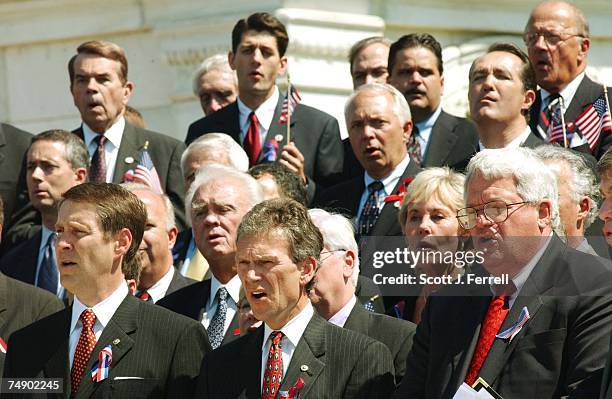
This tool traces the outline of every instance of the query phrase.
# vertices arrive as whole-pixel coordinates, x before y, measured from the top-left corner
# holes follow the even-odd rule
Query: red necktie
[[[90,173],[90,181],[97,182],[106,182],[106,169],[105,152],[105,148],[106,136],[99,134],[94,140],[96,143],[96,149],[91,160]]]
[[[280,387],[283,372],[283,368],[281,344],[283,333],[279,331],[273,331],[270,337],[272,341],[268,354],[264,376],[261,399],[275,399]]]
[[[80,318],[83,326],[75,352],[71,372],[71,394],[74,395],[78,390],[82,377],[91,354],[96,344],[96,339],[93,328],[96,318],[94,312],[90,309],[86,309],[81,313]]]
[[[147,290],[143,291],[138,294],[137,295],[138,298],[146,302],[148,302],[152,301],[152,298],[148,292]]]
[[[259,122],[253,110],[249,116],[250,125],[244,140],[244,147],[245,151],[249,157],[249,161],[250,166],[256,165],[261,149],[261,142]]]
[[[503,322],[509,311],[506,301],[508,297],[505,295],[494,296],[490,303],[480,332],[478,341],[468,370],[465,381],[469,386],[473,385],[477,378],[484,362],[499,330]]]

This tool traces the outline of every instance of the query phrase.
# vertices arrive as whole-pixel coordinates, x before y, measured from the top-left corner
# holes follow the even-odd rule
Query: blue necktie
[[[359,236],[367,236],[373,228],[379,215],[378,202],[378,194],[381,189],[383,189],[383,183],[377,180],[369,184],[368,187],[369,194],[362,210],[359,221]]]
[[[59,277],[55,257],[55,252],[53,248],[55,240],[56,234],[54,231],[49,237],[45,246],[42,260],[40,264],[38,283],[38,287],[49,291],[55,295],[57,295]]]

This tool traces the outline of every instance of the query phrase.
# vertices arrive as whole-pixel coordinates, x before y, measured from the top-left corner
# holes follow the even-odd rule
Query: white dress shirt
[[[353,295],[349,301],[335,314],[328,320],[331,323],[336,325],[340,327],[344,327],[344,325],[349,317],[351,312],[356,304],[357,300],[356,296]]]
[[[155,303],[161,299],[165,296],[174,275],[175,271],[174,266],[170,265],[169,269],[166,274],[151,287],[145,291],[151,296],[153,303]]]
[[[120,144],[125,126],[125,120],[122,115],[104,134],[107,139],[104,146],[105,150],[106,176],[106,182],[111,183],[112,182]],[[89,153],[91,160],[97,149],[97,145],[94,140],[99,134],[95,132],[83,121],[82,125],[84,141]]]
[[[239,277],[236,274],[228,283],[224,285],[219,282],[214,275],[211,278],[211,284],[210,295],[203,313],[202,323],[207,330],[217,309],[218,301],[216,297],[218,289],[224,286],[228,292],[228,295],[226,299],[227,305],[227,309],[223,332],[223,334],[226,334],[228,328],[237,311],[237,304],[239,300],[239,296],[241,284]]]
[[[262,149],[264,146],[265,138],[271,125],[272,121],[279,97],[279,92],[278,87],[275,86],[272,96],[266,100],[255,110],[255,114],[259,122]],[[237,103],[239,112],[240,142],[243,143],[248,131],[250,124],[249,116],[253,110],[244,104],[238,96]]]
[[[496,148],[491,150],[498,150],[512,148],[519,148],[527,139],[531,133],[531,129],[528,125],[523,132],[513,140],[504,147],[502,148]],[[479,145],[480,151],[482,151],[488,149],[479,139]]]
[[[283,326],[280,330],[284,335],[281,342],[281,346],[283,366],[283,371],[282,376],[284,378],[294,352],[307,326],[314,314],[314,310],[309,300],[304,309],[297,315]],[[264,338],[262,347],[261,370],[261,387],[263,387],[263,383],[267,360],[268,353],[270,349],[271,343],[270,336],[274,330],[265,323],[264,332]],[[282,385],[283,379],[280,380]]]
[[[128,290],[127,283],[123,282],[111,295],[91,308],[95,314],[96,318],[93,328],[97,342],[100,337],[104,329],[107,325],[119,306],[128,294]],[[74,356],[81,332],[83,326],[81,321],[80,316],[84,310],[89,308],[81,302],[75,294],[73,305],[69,341],[69,359],[71,367],[73,362]]]

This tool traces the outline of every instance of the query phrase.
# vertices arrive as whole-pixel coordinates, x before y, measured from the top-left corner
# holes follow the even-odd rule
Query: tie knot
[[[96,319],[95,313],[90,309],[86,309],[81,313],[80,318],[81,321],[84,329],[92,329]]]
[[[225,301],[227,297],[228,293],[226,288],[224,287],[220,287],[218,290],[217,294],[219,298],[221,301]]]
[[[145,301],[149,300],[150,296],[150,295],[147,290],[144,290],[137,294],[137,297],[142,300]]]
[[[49,235],[46,246],[52,247],[54,245],[57,234],[54,232],[53,232]]]
[[[510,280],[507,284],[503,284],[495,285],[493,288],[494,291],[496,296],[500,296],[507,297],[512,296],[516,291],[516,287],[512,281]]]
[[[249,121],[252,123],[258,123],[258,119],[255,113],[255,111],[252,111],[249,115]]]
[[[559,93],[554,93],[556,94],[550,94],[548,98],[546,99],[547,107],[550,111],[551,110],[558,105],[561,97]]]
[[[284,334],[280,331],[273,331],[270,336],[270,338],[272,342],[272,344],[278,346],[280,343]]]
[[[368,189],[370,193],[380,191],[383,187],[383,185],[381,181],[376,180],[368,185]]]
[[[97,146],[104,146],[105,143],[107,139],[104,135],[100,134],[94,138],[95,143],[96,141]]]
[[[415,123],[413,126],[412,133],[412,137],[416,138],[417,137],[420,135],[420,131],[417,125]]]

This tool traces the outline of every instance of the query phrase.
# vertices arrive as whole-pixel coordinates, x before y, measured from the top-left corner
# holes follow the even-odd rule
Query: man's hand
[[[292,141],[284,146],[281,152],[281,158],[279,162],[300,178],[304,184],[307,184],[308,182],[307,178],[304,173],[304,157]]]

